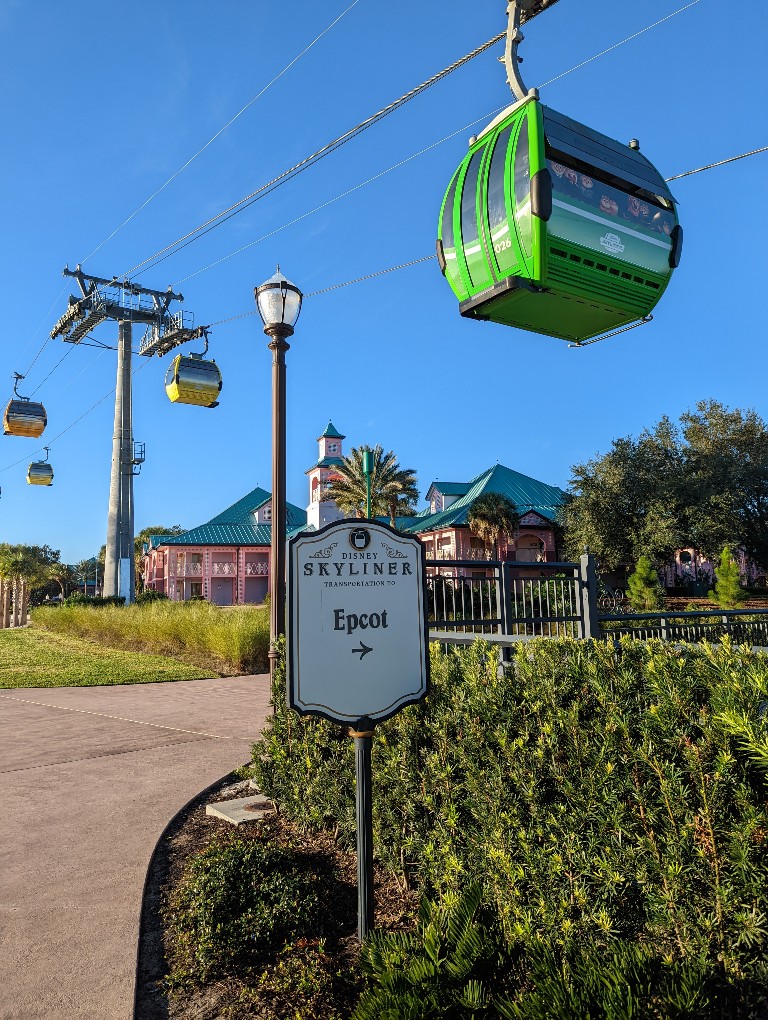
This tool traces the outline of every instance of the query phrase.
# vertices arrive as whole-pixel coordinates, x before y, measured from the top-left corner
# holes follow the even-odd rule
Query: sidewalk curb
[[[132,1012],[133,1020],[144,1020],[138,1013],[139,1003],[139,971],[142,941],[142,932],[146,916],[146,908],[148,889],[157,858],[158,850],[165,840],[177,819],[200,801],[208,796],[234,774],[237,768],[244,767],[251,762],[245,762],[242,766],[237,766],[210,784],[187,801],[168,821],[157,839],[148,863],[142,889],[134,969],[134,999]]]

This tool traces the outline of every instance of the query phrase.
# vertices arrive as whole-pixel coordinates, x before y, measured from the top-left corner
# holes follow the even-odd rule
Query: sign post
[[[389,718],[405,706],[423,700],[428,690],[429,675],[425,556],[421,541],[377,522],[353,520],[334,523],[315,532],[298,534],[288,544],[288,590],[287,705],[300,713],[316,715],[346,726],[355,743],[358,871],[358,934],[362,941],[373,927],[373,888],[371,746],[375,724]]]
[[[358,937],[362,943],[374,926],[373,846],[372,845],[372,776],[371,757],[373,729],[366,731],[349,730],[350,736],[354,737],[355,755],[356,800],[357,866],[358,890]]]

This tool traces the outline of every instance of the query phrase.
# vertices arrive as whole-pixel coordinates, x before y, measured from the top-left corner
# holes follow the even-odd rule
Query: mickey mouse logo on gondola
[[[371,536],[369,531],[363,528],[357,528],[349,533],[349,542],[353,549],[360,551],[367,549],[371,541]]]

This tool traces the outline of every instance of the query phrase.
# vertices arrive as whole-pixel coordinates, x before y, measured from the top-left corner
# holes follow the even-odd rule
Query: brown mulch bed
[[[243,1020],[248,1017],[263,1020],[342,1020],[349,1016],[362,989],[357,934],[356,854],[341,850],[330,833],[304,833],[278,813],[265,821],[236,826],[205,815],[206,803],[251,795],[255,791],[229,777],[194,801],[172,822],[157,848],[147,878],[140,929],[135,1020]],[[188,861],[215,840],[264,838],[264,834],[279,845],[312,860],[325,892],[323,918],[316,931],[287,945],[274,946],[256,968],[245,968],[204,984],[174,979],[179,964],[177,949],[163,915]],[[376,927],[395,931],[413,927],[418,900],[414,893],[403,889],[394,876],[377,867],[375,871]]]

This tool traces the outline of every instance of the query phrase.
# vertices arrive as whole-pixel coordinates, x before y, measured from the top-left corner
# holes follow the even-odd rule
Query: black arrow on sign
[[[360,652],[360,660],[362,661],[365,655],[372,651],[374,649],[364,644],[361,640],[360,647],[351,650],[352,654]]]

